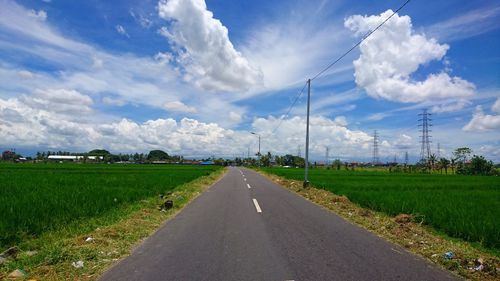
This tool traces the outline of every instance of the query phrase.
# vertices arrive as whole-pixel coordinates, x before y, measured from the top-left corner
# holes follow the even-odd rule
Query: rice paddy
[[[172,190],[181,184],[189,182],[201,176],[207,175],[221,167],[211,166],[150,165],[114,165],[99,164],[89,165],[64,163],[66,164],[0,164],[0,249],[14,245],[24,240],[38,237],[47,232],[64,229],[75,225],[82,226],[98,218],[111,218],[117,221],[122,215],[121,210],[144,199],[152,197]]]
[[[476,242],[487,248],[500,250],[500,177],[446,175],[432,174],[415,174],[393,173],[377,171],[355,171],[316,169],[310,169],[309,180],[314,187],[324,189],[339,195],[345,195],[352,201],[364,207],[383,212],[393,216],[402,213],[413,214],[416,221],[432,226],[433,228],[450,236],[472,242]],[[267,168],[265,171],[290,179],[303,180],[303,169]]]

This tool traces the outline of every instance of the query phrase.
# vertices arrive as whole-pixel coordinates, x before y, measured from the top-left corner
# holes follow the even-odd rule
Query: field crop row
[[[427,174],[406,174],[366,171],[342,171],[319,169],[311,169],[309,179],[313,186],[327,190],[339,195],[345,195],[352,201],[362,206],[392,215],[403,213],[416,215],[416,219],[432,226],[437,230],[445,233],[452,237],[460,238],[472,242],[478,242],[485,247],[500,250],[500,177],[467,176]],[[287,178],[297,180],[303,180],[303,169],[267,168],[265,171]]]
[[[165,166],[143,165],[104,165],[54,164],[24,164],[20,165],[6,164],[0,164],[0,249],[13,245],[27,238],[36,237],[48,231],[60,229],[76,221],[83,221],[101,217],[113,212],[122,207],[173,189],[179,185],[193,180],[201,176],[207,175],[219,168],[212,166]]]

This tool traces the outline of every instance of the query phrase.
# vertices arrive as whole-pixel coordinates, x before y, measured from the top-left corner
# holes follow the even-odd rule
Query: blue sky
[[[162,149],[170,153],[196,157],[209,155],[240,156],[257,149],[257,138],[248,132],[255,131],[262,135],[262,150],[278,154],[303,152],[305,127],[305,93],[301,96],[289,115],[285,115],[307,78],[312,77],[357,42],[361,36],[387,18],[404,1],[226,1],[218,0],[120,1],[0,0],[0,149],[14,148],[28,154],[38,150],[86,151],[98,147],[117,152],[146,152],[151,149]],[[380,133],[381,160],[402,159],[406,151],[412,159],[418,158],[420,151],[417,115],[426,107],[433,115],[433,152],[437,154],[437,142],[441,145],[440,155],[449,157],[454,148],[466,146],[494,161],[500,161],[500,38],[500,5],[491,1],[439,1],[430,4],[414,0],[360,46],[312,83],[311,155],[314,160],[323,161],[328,146],[331,158],[370,160],[374,129]]]

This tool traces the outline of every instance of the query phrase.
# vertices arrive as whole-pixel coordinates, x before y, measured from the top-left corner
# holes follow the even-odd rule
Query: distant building
[[[70,155],[49,155],[48,158],[49,160],[58,161],[83,161],[85,157],[80,155],[76,155],[72,156]],[[103,160],[104,157],[102,156],[87,156],[86,159],[89,160],[94,161],[99,160]]]

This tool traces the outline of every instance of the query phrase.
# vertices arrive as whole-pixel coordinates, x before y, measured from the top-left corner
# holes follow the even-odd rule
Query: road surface
[[[227,175],[195,200],[136,249],[132,254],[105,273],[100,280],[271,280],[316,280],[456,280],[457,278],[448,273],[363,229],[352,224],[332,213],[275,184],[252,170],[240,168],[230,168]]]

